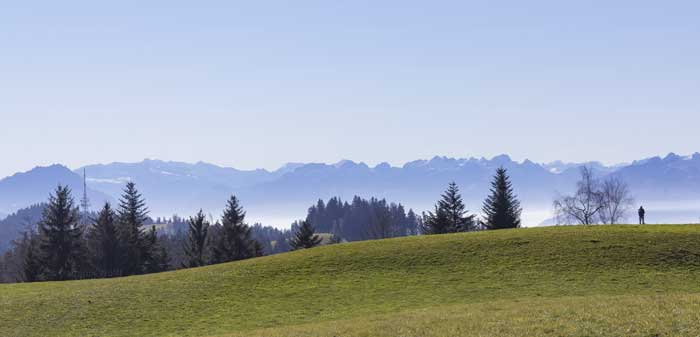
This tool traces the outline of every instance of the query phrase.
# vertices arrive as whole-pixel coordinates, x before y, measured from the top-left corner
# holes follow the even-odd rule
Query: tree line
[[[499,167],[493,177],[488,197],[483,201],[480,218],[467,210],[456,183],[450,183],[432,210],[417,215],[411,208],[406,212],[403,205],[376,198],[364,199],[357,196],[349,203],[335,197],[325,202],[321,200],[309,208],[305,219],[294,222],[288,231],[258,224],[248,225],[245,220],[246,213],[235,195],[228,199],[222,217],[216,221],[202,211],[187,219],[174,216],[170,219],[151,219],[144,199],[133,182],[127,183],[116,208],[107,202],[97,213],[82,214],[67,187],[59,186],[50,197],[42,212],[36,228],[31,227],[13,242],[13,247],[0,258],[0,281],[37,281],[113,277],[143,274],[175,269],[196,267],[315,247],[323,243],[327,244],[415,235],[428,235],[521,227],[522,209],[506,170]],[[583,224],[602,223],[615,223],[623,219],[631,203],[627,186],[620,179],[611,177],[603,181],[596,179],[589,168],[584,167],[575,195],[558,198],[554,204],[558,215]],[[156,224],[164,224],[168,228],[157,228]],[[317,233],[325,233],[325,239]]]
[[[350,241],[355,241],[387,238],[414,235],[418,234],[420,220],[411,208],[407,213],[403,205],[395,203],[390,203],[383,199],[371,198],[367,200],[355,195],[350,203],[344,202],[338,197],[333,197],[326,202],[319,200],[316,205],[309,208],[306,221],[316,228],[321,233],[330,233],[339,240]]]
[[[41,216],[35,227],[29,227],[13,244],[13,248],[4,254],[0,260],[0,274],[4,277],[2,281],[58,281],[93,278],[105,278],[153,273],[173,269],[196,267],[257,257],[266,254],[264,245],[253,237],[254,231],[282,234],[278,246],[286,251],[313,247],[321,243],[321,239],[310,224],[303,222],[293,235],[257,224],[252,227],[245,223],[245,213],[236,196],[231,196],[220,220],[212,224],[201,210],[194,216],[185,221],[186,225],[185,233],[178,231],[175,235],[160,234],[153,220],[149,218],[147,204],[133,182],[128,182],[116,208],[106,202],[99,212],[84,216],[75,202],[70,189],[59,185],[42,207]],[[174,216],[169,222],[173,225],[181,225],[183,219]],[[181,255],[175,265],[169,251]],[[81,222],[83,218],[91,219],[87,223]],[[273,249],[267,253],[276,253]],[[13,274],[9,280],[7,274]]]
[[[168,268],[168,259],[166,251],[158,243],[155,226],[148,229],[144,228],[148,212],[143,199],[133,183],[128,183],[116,209],[112,209],[111,204],[106,204],[92,224],[88,225],[80,223],[81,216],[79,208],[75,204],[70,189],[60,185],[51,196],[43,211],[37,230],[31,229],[23,235],[21,245],[24,251],[21,275],[23,281],[64,280],[132,275],[163,271]]]

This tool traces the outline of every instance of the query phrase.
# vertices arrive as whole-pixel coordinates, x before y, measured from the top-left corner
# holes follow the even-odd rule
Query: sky
[[[0,3],[0,157],[0,176],[58,162],[74,168],[90,163],[131,162],[146,158],[192,162],[203,161],[240,168],[276,168],[288,162],[335,162],[342,159],[399,165],[408,161],[440,155],[463,157],[509,154],[513,159],[621,162],[672,152],[686,154],[700,150],[700,1],[344,1],[25,1]]]

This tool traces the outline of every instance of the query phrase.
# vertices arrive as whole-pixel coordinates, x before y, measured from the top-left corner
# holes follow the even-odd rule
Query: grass
[[[551,299],[522,299],[426,308],[397,313],[345,320],[258,330],[224,335],[228,337],[272,337],[381,336],[412,336],[433,337],[456,336],[612,336],[697,336],[700,329],[700,294],[647,295],[567,297]]]
[[[518,336],[537,335],[572,336],[700,336],[700,225],[649,225],[634,226],[553,227],[406,238],[335,245],[232,263],[180,271],[116,279],[0,285],[0,336],[427,336]]]

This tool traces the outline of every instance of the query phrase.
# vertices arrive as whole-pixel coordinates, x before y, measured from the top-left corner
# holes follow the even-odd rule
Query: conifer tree
[[[39,281],[41,276],[42,270],[41,262],[37,253],[39,239],[37,233],[32,230],[28,232],[24,232],[20,244],[23,257],[22,261],[21,280],[25,282],[32,282]]]
[[[485,201],[482,210],[485,215],[482,224],[486,229],[493,229],[516,228],[520,227],[521,222],[520,215],[522,211],[518,200],[513,191],[512,184],[507,174],[507,170],[501,167],[497,170],[492,182],[491,186],[490,194]]]
[[[305,249],[312,248],[320,244],[322,240],[318,235],[315,235],[315,229],[310,222],[306,221],[302,221],[297,231],[294,235],[290,243],[293,250]]]
[[[291,240],[291,236],[292,234],[288,231],[284,231],[276,238],[275,243],[273,247],[273,253],[280,253],[287,252],[291,250],[291,247],[289,243]]]
[[[228,202],[222,218],[220,232],[213,248],[213,255],[212,259],[214,263],[219,263],[240,260],[262,255],[262,247],[252,237],[250,228],[244,221],[245,213],[240,205],[238,199],[232,195]]]
[[[407,235],[417,235],[419,231],[420,227],[419,223],[421,222],[420,220],[413,210],[414,209],[409,209],[409,211],[406,216],[407,226]]]
[[[107,277],[120,276],[121,261],[123,256],[119,241],[118,229],[116,219],[117,216],[109,203],[105,203],[91,227],[88,229],[87,238],[87,244],[92,256],[92,265],[95,272],[101,277]]]
[[[144,257],[144,271],[147,273],[153,273],[165,271],[169,268],[169,259],[166,249],[159,244],[156,227],[152,225],[145,237],[147,252],[146,250]]]
[[[371,215],[369,228],[368,228],[366,237],[369,239],[383,239],[395,236],[397,231],[391,212],[390,208],[387,207],[384,201],[378,203],[383,206],[378,209]]]
[[[253,255],[253,257],[257,257],[264,256],[265,254],[265,249],[263,245],[257,240],[255,239],[251,239]]]
[[[208,232],[210,225],[201,209],[195,216],[190,218],[188,222],[188,236],[184,246],[184,251],[187,259],[183,266],[187,268],[203,266],[206,265],[205,254]]]
[[[420,226],[420,230],[422,234],[428,235],[435,234],[442,234],[454,232],[449,226],[449,222],[447,218],[446,212],[437,205],[435,205],[434,212],[422,213],[423,220]]]
[[[468,215],[457,186],[455,182],[450,183],[446,192],[442,195],[442,199],[435,205],[435,211],[423,215],[424,219],[421,227],[424,234],[439,234],[459,232],[471,231],[476,229],[474,215]]]
[[[124,254],[124,260],[122,266],[125,275],[141,274],[145,271],[146,258],[150,249],[148,240],[146,240],[143,227],[148,218],[148,211],[144,200],[133,182],[128,182],[121,197],[118,211],[120,244]]]
[[[79,217],[79,211],[75,206],[69,187],[58,186],[54,194],[50,196],[49,202],[44,211],[42,219],[39,224],[40,235],[39,252],[39,258],[47,280],[68,280],[76,277],[83,262],[82,228],[78,225]]]

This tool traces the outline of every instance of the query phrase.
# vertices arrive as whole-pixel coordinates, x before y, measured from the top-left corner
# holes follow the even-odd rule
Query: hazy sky
[[[200,160],[243,168],[275,168],[286,162],[333,162],[345,158],[374,164],[385,160],[393,164],[436,155],[464,157],[508,153],[515,159],[619,162],[668,152],[689,153],[700,149],[700,1],[296,1],[90,1],[17,1],[0,3],[0,176],[56,161],[74,167],[87,163],[140,160],[146,157],[194,162]]]

